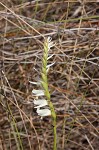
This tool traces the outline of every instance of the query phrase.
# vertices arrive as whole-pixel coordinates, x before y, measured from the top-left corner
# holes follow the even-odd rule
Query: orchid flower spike
[[[33,107],[37,109],[36,111],[39,116],[41,116],[41,119],[46,116],[51,116],[52,118],[53,124],[54,140],[54,145],[53,149],[56,150],[57,148],[57,139],[56,124],[56,114],[52,101],[51,103],[51,98],[49,90],[48,82],[48,78],[47,76],[48,70],[54,63],[48,65],[48,61],[51,57],[52,58],[53,55],[52,55],[49,57],[48,55],[50,48],[54,46],[53,42],[52,42],[50,37],[49,36],[46,40],[45,38],[44,46],[44,50],[42,60],[41,78],[40,84],[42,88],[41,90],[37,90],[33,89],[32,91],[33,95],[38,96],[36,97],[38,98],[33,101],[35,106]],[[38,86],[39,84],[40,83],[32,82],[31,83]],[[49,108],[45,108],[46,105],[47,107],[47,104]],[[39,95],[41,98],[38,99]]]
[[[42,64],[41,81],[35,82],[30,81],[30,83],[38,86],[42,86],[43,90],[42,89],[40,90],[33,89],[32,92],[33,95],[37,97],[38,99],[35,99],[33,102],[35,106],[33,107],[37,109],[37,111],[38,115],[42,117],[51,115],[51,110],[47,108],[43,108],[46,106],[49,106],[50,109],[52,106],[51,101],[50,104],[51,104],[50,107],[48,102],[50,101],[50,95],[48,87],[48,83],[47,78],[48,69],[53,65],[55,64],[53,63],[48,65],[48,63],[47,65],[49,59],[53,57],[54,54],[53,54],[49,56],[48,57],[48,53],[50,49],[50,48],[54,46],[53,42],[50,40],[52,40],[51,37],[49,37],[45,40],[44,45],[44,54],[42,60]],[[41,97],[45,97],[46,97],[46,99],[44,98]],[[39,97],[40,97],[42,98],[38,98]]]

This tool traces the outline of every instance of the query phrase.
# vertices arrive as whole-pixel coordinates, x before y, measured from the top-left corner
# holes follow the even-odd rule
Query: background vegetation
[[[51,36],[55,45],[50,52],[50,55],[53,54],[55,55],[50,59],[50,63],[56,62],[51,68],[48,75],[49,81],[49,86],[51,94],[51,99],[54,105],[57,116],[57,140],[58,150],[99,150],[99,75],[99,5],[98,1],[84,0],[36,0],[32,1],[24,0],[0,0],[0,62],[1,60],[0,69],[1,75],[0,100],[0,150],[51,150],[53,146],[53,129],[52,122],[50,117],[45,117],[42,121],[35,111],[33,104],[34,97],[31,92],[35,87],[28,82],[32,81],[36,82],[40,77],[42,53],[43,53],[43,47],[44,37]]]

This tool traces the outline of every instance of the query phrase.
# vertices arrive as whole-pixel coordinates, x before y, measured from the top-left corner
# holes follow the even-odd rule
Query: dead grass
[[[34,87],[28,81],[36,81],[40,75],[40,71],[42,55],[42,52],[44,37],[51,36],[54,43],[56,43],[55,47],[49,52],[54,54],[53,58],[50,63],[55,62],[54,66],[49,70],[49,86],[51,93],[52,99],[57,115],[57,132],[58,136],[57,140],[58,150],[98,150],[99,144],[99,78],[99,7],[97,2],[89,1],[82,2],[78,1],[50,1],[46,0],[42,1],[34,1],[28,2],[25,0],[20,0],[16,1],[12,0],[7,1],[3,0],[0,3],[0,53],[1,65],[0,69],[1,73],[1,86],[0,90],[1,95],[0,104],[0,150],[14,150],[18,149],[29,150],[51,150],[53,146],[53,138],[52,123],[50,117],[40,120],[35,111],[33,104],[34,97],[32,96],[31,92]]]

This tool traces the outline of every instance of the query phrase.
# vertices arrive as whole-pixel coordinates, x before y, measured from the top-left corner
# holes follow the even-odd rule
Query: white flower
[[[37,90],[33,89],[32,92],[34,94],[37,96],[44,96],[44,91],[42,90]]]
[[[55,62],[51,63],[52,64],[47,65],[47,69],[54,65],[56,63]]]
[[[51,115],[51,111],[48,109],[43,108],[45,109],[41,109],[41,107],[43,107],[47,105],[48,105],[47,100],[43,99],[39,100],[41,99],[38,99],[33,101],[35,105],[38,105],[33,108],[37,108],[37,112],[40,117],[41,115],[41,118],[45,116],[47,116]]]
[[[48,105],[47,101],[44,99],[40,99],[42,100],[38,99],[33,101],[35,105],[38,105],[33,108],[38,108]]]
[[[43,117],[46,116],[50,116],[51,115],[51,111],[48,109],[43,109],[37,108],[37,112],[39,116]]]
[[[48,60],[54,56],[54,54],[50,55],[47,59]]]
[[[49,70],[51,66],[52,66],[56,63],[52,63],[52,64],[47,65],[47,74]]]
[[[48,50],[51,50],[49,49],[55,45],[55,43],[54,45],[52,41],[51,43],[52,38],[50,37],[47,38],[48,46]]]
[[[32,84],[37,85],[41,85],[41,83],[39,82],[28,81]]]

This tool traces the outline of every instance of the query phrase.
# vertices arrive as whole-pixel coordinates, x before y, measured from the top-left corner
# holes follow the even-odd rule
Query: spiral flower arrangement
[[[53,42],[52,42],[50,37],[49,36],[46,40],[45,38],[44,47],[44,51],[42,59],[42,63],[41,76],[41,81],[39,82],[31,82],[32,84],[41,85],[39,86],[43,88],[39,90],[37,90],[33,89],[32,91],[33,95],[34,95],[38,98],[33,101],[33,102],[35,106],[33,107],[37,109],[36,111],[41,118],[47,116],[51,116],[52,118],[53,124],[54,140],[54,144],[53,149],[56,150],[56,115],[54,107],[52,101],[51,103],[51,98],[50,93],[48,87],[48,80],[47,76],[49,68],[55,63],[53,63],[48,65],[48,61],[51,57],[52,58],[53,55],[49,56],[48,53],[50,49],[54,46]],[[45,106],[47,106],[50,108],[45,108]],[[45,98],[40,98],[40,97],[44,97]]]

